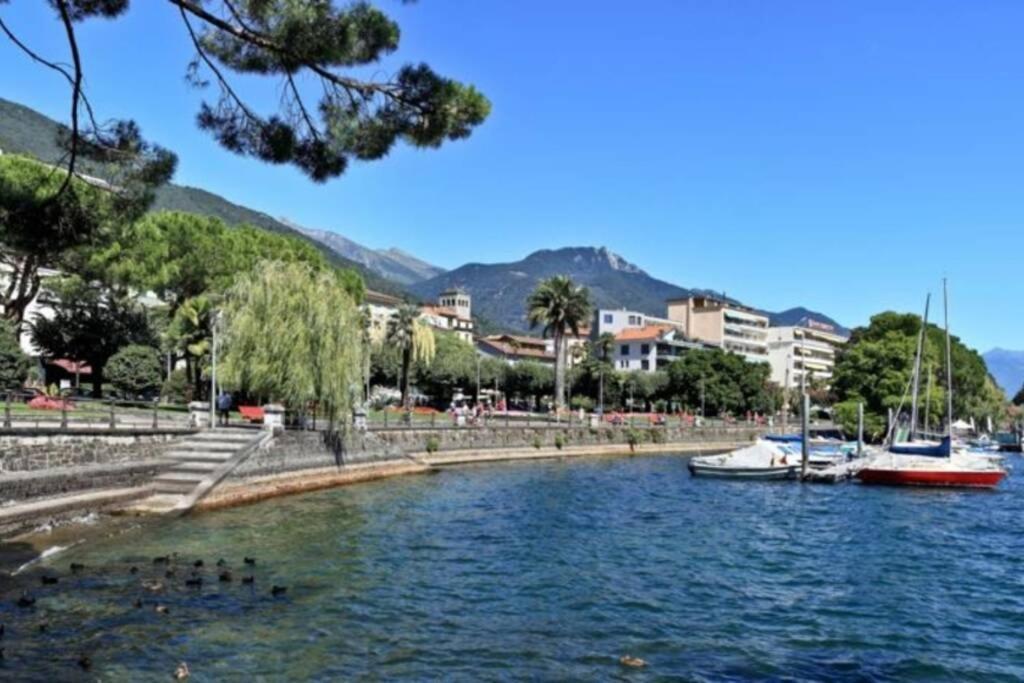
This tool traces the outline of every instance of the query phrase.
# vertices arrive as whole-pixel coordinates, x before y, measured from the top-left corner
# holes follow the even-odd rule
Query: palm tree
[[[609,332],[602,333],[594,344],[593,350],[597,359],[603,361],[608,362],[612,354],[615,343],[615,335]]]
[[[554,276],[540,282],[527,301],[529,322],[532,327],[543,325],[544,335],[554,338],[555,354],[555,409],[561,411],[565,404],[565,379],[567,336],[570,332],[575,336],[579,336],[579,329],[590,319],[590,305],[589,294],[586,288],[575,284],[568,276]]]
[[[402,356],[401,379],[401,397],[402,405],[407,414],[411,413],[410,375],[413,361],[417,360],[429,363],[433,358],[435,350],[435,342],[433,332],[427,323],[421,319],[419,307],[411,305],[403,305],[389,318],[386,338],[387,342],[401,350]]]

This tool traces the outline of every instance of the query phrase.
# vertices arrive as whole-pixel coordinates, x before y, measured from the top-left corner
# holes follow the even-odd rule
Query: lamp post
[[[217,351],[218,341],[217,330],[221,317],[221,311],[217,310],[213,315],[212,325],[211,358],[210,393],[210,429],[216,429],[217,375]]]

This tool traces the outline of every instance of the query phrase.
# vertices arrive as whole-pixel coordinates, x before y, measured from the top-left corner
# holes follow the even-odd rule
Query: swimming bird
[[[48,629],[48,624],[47,622],[43,622],[38,625],[38,629],[40,633],[45,633]]]
[[[4,636],[5,632],[5,626],[4,624],[0,624],[0,638],[2,638]]]
[[[229,582],[233,580],[233,575],[229,570],[225,570],[220,573],[218,578],[220,582]]]
[[[199,568],[204,566],[204,561],[201,559],[197,559],[193,564],[194,567]]]
[[[197,576],[193,576],[185,579],[185,585],[191,587],[201,587],[203,582],[202,577]]]
[[[131,566],[129,570],[129,573],[134,575],[135,574],[138,572],[138,568],[135,566]]]
[[[245,576],[240,580],[244,584],[253,584],[254,582],[254,576],[249,575],[251,576]]]
[[[217,561],[216,566],[219,567],[225,567],[227,564],[226,560],[222,558]]]
[[[42,585],[52,585],[57,584],[59,579],[54,576],[42,575],[40,578]]]
[[[244,560],[243,560],[246,565],[255,565],[256,563],[256,559],[254,558],[248,557],[244,557]]]
[[[169,609],[167,606],[163,605],[157,605],[155,608],[155,612],[156,612],[160,614],[169,614]]]
[[[175,576],[175,570],[171,569],[168,569],[165,573],[165,577],[167,578],[171,578]]]
[[[34,605],[37,600],[26,592],[23,592],[21,596],[17,599],[17,606],[24,608],[30,607]]]
[[[640,658],[629,655],[624,655],[619,659],[619,663],[624,666],[635,668],[641,668],[646,666],[646,661]]]
[[[158,556],[153,558],[153,564],[168,564],[170,557],[165,555],[166,556]]]
[[[137,609],[142,607],[143,603],[141,599],[137,598],[133,603],[133,607]]]
[[[92,665],[92,660],[88,655],[83,653],[78,658],[77,662],[80,667],[84,670],[89,670]]]
[[[85,565],[80,563],[76,563],[72,562],[70,565],[70,570],[76,573],[85,569]]]
[[[190,677],[190,672],[187,663],[183,662],[177,666],[173,677],[177,680],[183,680]]]
[[[164,590],[164,583],[157,580],[153,580],[151,581],[143,581],[141,585],[148,590],[152,592],[158,592]]]
[[[287,590],[286,586],[273,585],[270,593],[274,596],[279,596],[285,594]]]

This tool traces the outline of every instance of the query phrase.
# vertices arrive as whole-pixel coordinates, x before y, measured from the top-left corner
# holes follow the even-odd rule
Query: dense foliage
[[[386,336],[386,343],[392,346],[398,351],[400,359],[400,381],[402,406],[407,411],[411,410],[412,402],[411,384],[412,380],[413,363],[429,363],[434,359],[436,339],[432,329],[420,316],[419,308],[412,305],[403,305],[389,318]]]
[[[739,415],[747,411],[773,412],[781,407],[776,394],[769,383],[770,369],[766,363],[749,363],[740,356],[720,349],[698,349],[689,351],[668,366],[666,393],[686,410],[699,411],[702,406],[706,415],[725,414]]]
[[[0,320],[0,390],[10,391],[20,389],[27,378],[31,367],[31,361],[22,349],[14,326],[6,320]]]
[[[353,296],[331,272],[319,271],[304,263],[265,262],[239,279],[229,292],[224,309],[224,350],[221,379],[225,385],[259,398],[283,402],[291,411],[304,412],[314,404],[327,418],[332,429],[344,425],[353,402],[360,393],[364,347],[361,335],[360,314]]]
[[[838,356],[833,381],[833,391],[837,400],[837,417],[848,430],[856,429],[856,403],[864,402],[867,432],[876,438],[884,432],[888,410],[909,406],[909,393],[921,317],[916,315],[885,312],[872,317],[868,326],[855,329],[849,342]],[[986,417],[999,418],[1003,409],[1004,398],[989,376],[983,358],[954,336],[951,341],[954,419],[983,421]],[[944,422],[946,408],[945,331],[930,323],[925,336],[919,408],[923,420],[937,427]]]
[[[158,352],[154,347],[134,344],[121,349],[111,357],[106,366],[106,377],[122,397],[131,398],[154,391],[161,386],[163,374]]]

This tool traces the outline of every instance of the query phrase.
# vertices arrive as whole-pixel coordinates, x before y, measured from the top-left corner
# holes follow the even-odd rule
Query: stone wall
[[[186,432],[167,430],[162,432],[94,433],[48,433],[33,432],[0,434],[0,479],[7,473],[40,471],[56,469],[138,462],[159,458],[171,443],[181,438]]]
[[[546,427],[505,427],[379,430],[350,434],[340,449],[320,432],[289,431],[275,438],[270,447],[255,452],[229,476],[234,480],[285,474],[321,468],[408,461],[410,455],[426,453],[429,442],[438,453],[455,452],[462,450],[556,448],[559,439],[563,447],[604,446],[629,443],[630,428]],[[754,439],[758,431],[747,428],[721,428],[637,427],[641,443],[729,443]]]
[[[136,487],[148,484],[170,464],[163,460],[140,460],[113,464],[92,465],[25,472],[0,473],[0,505],[93,490]]]

